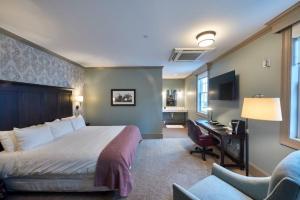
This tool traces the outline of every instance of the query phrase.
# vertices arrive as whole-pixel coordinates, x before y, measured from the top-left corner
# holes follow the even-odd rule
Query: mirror
[[[176,106],[177,104],[177,91],[173,89],[168,89],[166,92],[166,106]]]

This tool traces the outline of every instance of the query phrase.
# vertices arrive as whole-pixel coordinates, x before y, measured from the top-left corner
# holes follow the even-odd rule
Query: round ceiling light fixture
[[[214,31],[207,31],[199,33],[196,37],[198,44],[199,47],[207,47],[212,45],[215,41],[216,32]]]

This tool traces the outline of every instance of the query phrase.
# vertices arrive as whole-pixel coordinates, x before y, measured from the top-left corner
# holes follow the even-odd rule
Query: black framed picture
[[[111,89],[111,106],[135,106],[136,104],[136,90],[134,89]]]

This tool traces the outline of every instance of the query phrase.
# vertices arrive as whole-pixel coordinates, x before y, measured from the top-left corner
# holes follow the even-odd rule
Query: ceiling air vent
[[[208,51],[214,49],[212,48],[174,48],[171,55],[169,60],[171,61],[178,62],[190,62],[199,60],[199,59],[202,55]]]

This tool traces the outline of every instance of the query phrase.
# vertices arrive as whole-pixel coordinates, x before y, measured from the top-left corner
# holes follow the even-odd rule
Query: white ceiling
[[[203,64],[214,59],[262,28],[265,23],[298,1],[299,0],[0,0],[0,26],[18,35],[87,67],[158,66],[163,66],[163,78],[184,78]],[[195,37],[198,33],[207,30],[213,30],[217,32],[216,39],[216,49],[204,55],[200,61],[196,62],[174,63],[168,61],[172,48],[197,47]]]

